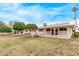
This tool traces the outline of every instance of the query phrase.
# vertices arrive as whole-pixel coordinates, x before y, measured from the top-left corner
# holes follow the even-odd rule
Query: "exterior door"
[[[58,29],[55,30],[55,35],[58,35]]]

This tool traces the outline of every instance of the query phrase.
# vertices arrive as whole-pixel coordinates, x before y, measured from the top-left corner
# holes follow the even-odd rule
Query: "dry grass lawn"
[[[59,55],[63,55],[61,56],[67,55],[71,55],[69,56],[73,55],[76,56],[74,55],[79,55],[79,39],[78,38],[76,39],[68,39],[70,40],[66,39],[65,40],[63,39],[55,39],[51,38],[37,37],[13,37],[5,36],[7,37],[1,36],[0,37],[0,55],[7,56],[29,56],[33,55],[38,56],[52,56],[57,55],[55,56]]]

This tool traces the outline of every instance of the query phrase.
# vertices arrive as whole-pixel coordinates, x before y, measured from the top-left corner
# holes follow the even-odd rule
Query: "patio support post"
[[[55,36],[55,32],[56,28],[54,28],[54,34]]]

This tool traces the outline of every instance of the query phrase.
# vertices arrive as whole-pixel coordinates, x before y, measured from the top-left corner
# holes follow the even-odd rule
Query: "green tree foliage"
[[[15,22],[13,26],[14,31],[15,30],[19,30],[20,31],[25,29],[25,24],[22,22]]]
[[[1,20],[0,22],[0,26],[4,26],[5,24],[5,22],[4,24]]]
[[[78,10],[77,7],[74,6],[72,9],[73,12],[76,12]]]
[[[25,28],[30,30],[31,31],[32,30],[33,31],[37,29],[38,28],[36,24],[27,24]]]
[[[0,32],[12,32],[11,28],[10,28],[7,26],[1,26],[0,28]]]

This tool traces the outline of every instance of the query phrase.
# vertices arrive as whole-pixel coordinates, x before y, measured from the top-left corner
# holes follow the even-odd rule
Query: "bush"
[[[10,28],[7,26],[1,26],[0,28],[0,32],[12,32],[11,28]]]
[[[78,38],[79,36],[79,32],[74,32],[73,37]]]

